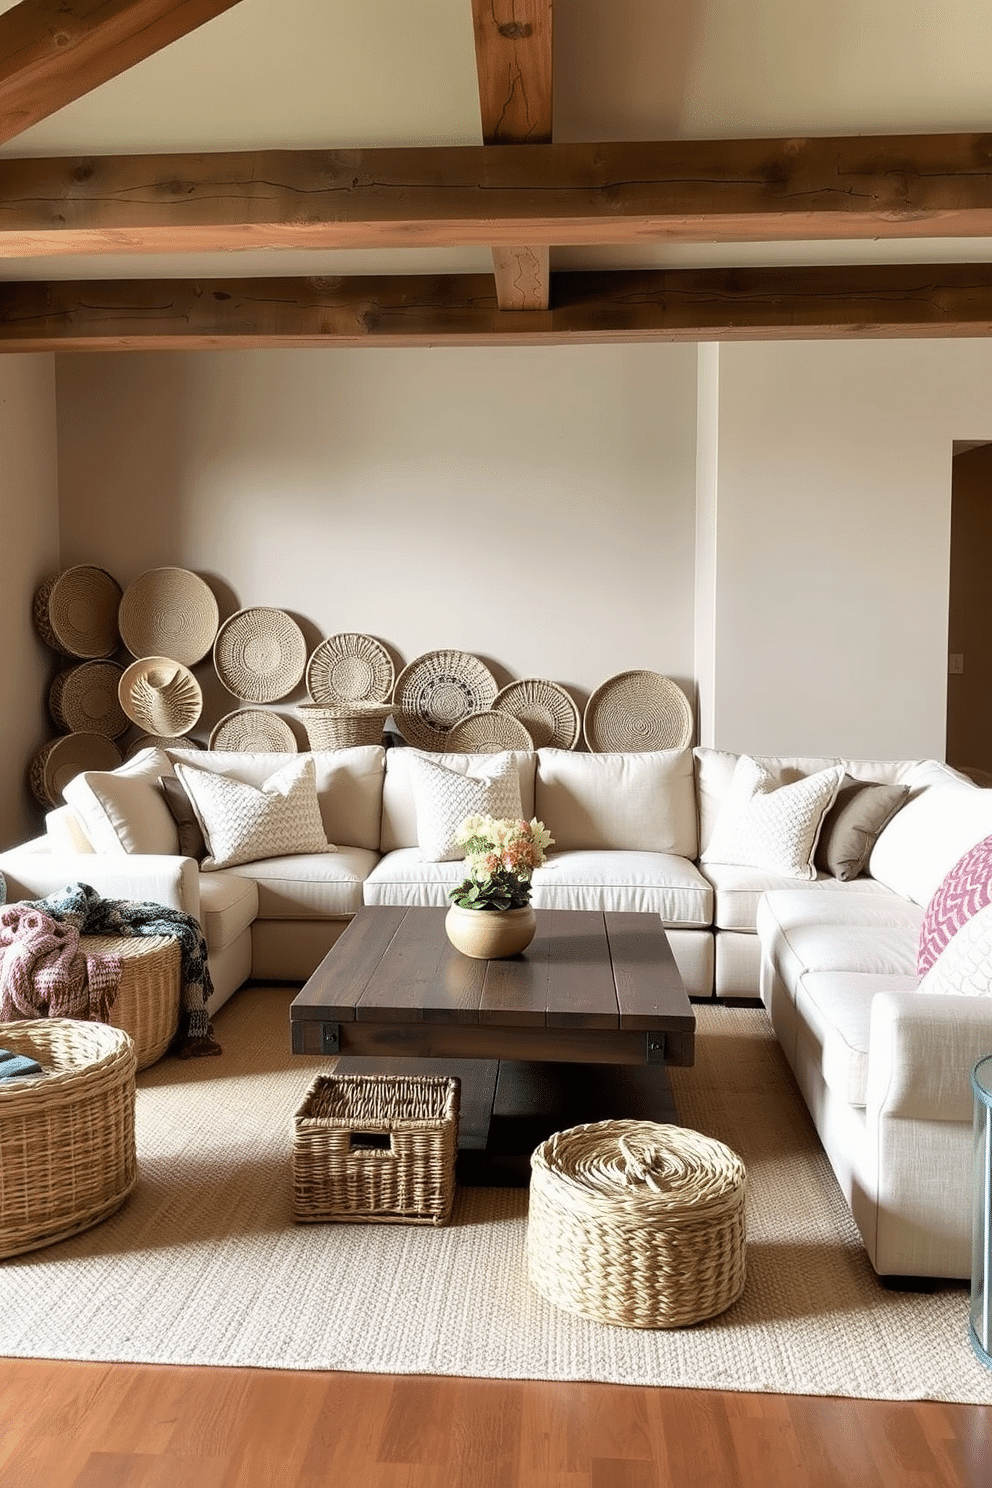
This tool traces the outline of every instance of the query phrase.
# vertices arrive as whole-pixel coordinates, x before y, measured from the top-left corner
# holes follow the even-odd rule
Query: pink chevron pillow
[[[971,848],[949,872],[928,904],[921,927],[917,955],[917,972],[922,976],[926,974],[954,936],[979,910],[992,902],[992,834]]]

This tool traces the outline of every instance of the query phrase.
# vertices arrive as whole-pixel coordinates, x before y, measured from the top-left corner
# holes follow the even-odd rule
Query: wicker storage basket
[[[110,1024],[127,1032],[134,1042],[137,1069],[141,1070],[154,1063],[164,1055],[177,1032],[180,1008],[180,942],[174,936],[85,936],[80,938],[80,950],[86,955],[118,957],[120,961],[120,978],[109,1020]]]
[[[45,1074],[0,1083],[0,1257],[11,1256],[65,1239],[99,1222],[119,1207],[135,1185],[137,1173],[134,1118],[135,1098],[135,1056],[132,1038],[121,1029],[63,1018],[0,1024],[0,1047],[36,1059]]]
[[[294,1119],[293,1177],[295,1218],[299,1222],[346,1221],[443,1225],[449,1220],[454,1197],[460,1087],[458,1079],[438,1076],[326,1075],[316,1077]]]
[[[677,1126],[637,1121],[604,1121],[553,1134],[532,1156],[527,1249],[529,1278],[539,1294],[563,1309],[603,1323],[642,1328],[672,1328],[690,1325],[722,1312],[740,1296],[745,1281],[744,1167],[737,1155],[716,1140]]]
[[[296,710],[306,730],[311,750],[326,750],[381,743],[386,722],[391,712],[390,705],[354,704],[331,706],[312,704],[299,704]]]

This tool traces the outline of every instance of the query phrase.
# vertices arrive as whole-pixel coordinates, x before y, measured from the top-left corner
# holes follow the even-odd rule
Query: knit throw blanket
[[[5,951],[0,969],[0,1019],[44,1016],[79,1016],[106,1021],[119,981],[119,958],[83,956],[79,949],[79,936],[173,936],[180,941],[181,987],[181,1017],[175,1052],[183,1058],[220,1054],[207,1013],[207,1001],[212,992],[205,939],[198,923],[191,915],[156,903],[102,899],[90,885],[75,883],[46,898],[0,909],[0,947],[17,946],[16,952]],[[87,1007],[89,1011],[73,1013],[61,1010],[71,1004]]]

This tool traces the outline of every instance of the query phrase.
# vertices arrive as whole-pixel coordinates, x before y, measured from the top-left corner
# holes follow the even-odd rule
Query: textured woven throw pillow
[[[945,995],[992,996],[992,903],[986,903],[971,916],[951,938],[923,977],[918,988],[919,992]]]
[[[456,833],[466,816],[478,814],[501,818],[521,819],[522,815],[518,768],[512,753],[500,753],[482,760],[466,761],[464,772],[414,754],[410,757],[411,779],[416,810],[418,844],[424,861],[442,862],[465,858],[464,849],[455,843]]]
[[[739,758],[710,840],[701,861],[750,867],[792,878],[811,880],[817,876],[812,859],[822,823],[836,796],[844,775],[843,766],[832,767],[788,784],[778,785],[771,773],[757,761],[746,755]]]
[[[207,871],[275,857],[337,851],[326,840],[316,793],[314,760],[305,756],[280,768],[258,788],[211,771],[177,763],[174,768],[194,807],[210,853],[200,864]]]
[[[961,857],[942,882],[928,903],[921,926],[917,957],[917,970],[921,976],[925,976],[974,916],[992,901],[992,836],[987,836]]]

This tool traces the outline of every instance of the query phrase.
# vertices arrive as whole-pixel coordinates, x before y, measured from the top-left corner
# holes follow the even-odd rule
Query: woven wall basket
[[[125,589],[117,612],[121,639],[135,658],[162,654],[190,667],[208,654],[215,640],[219,619],[217,600],[208,584],[196,574],[183,568],[163,567],[145,572]]]
[[[533,750],[533,741],[526,727],[511,714],[492,710],[484,710],[468,715],[453,726],[446,736],[445,749],[452,752],[483,753],[496,753],[508,750],[529,752]]]
[[[103,569],[85,564],[68,569],[44,582],[35,594],[33,604],[33,620],[38,633],[49,647],[66,656],[82,659],[97,659],[110,656],[119,644],[118,611],[123,592],[116,580]]]
[[[100,660],[84,662],[61,671],[53,680],[48,695],[49,710],[56,726],[67,732],[79,731],[103,734],[112,740],[121,737],[129,728],[129,721],[119,702],[119,684],[124,668],[116,662]]]
[[[698,1132],[672,1125],[629,1120],[595,1122],[553,1134],[532,1155],[527,1248],[529,1278],[537,1290],[554,1305],[599,1322],[639,1328],[685,1327],[722,1312],[739,1297],[745,1284],[745,1170],[739,1157],[723,1144]]]
[[[144,733],[135,738],[125,749],[124,757],[129,760],[142,751],[151,747],[166,749],[176,746],[177,740],[176,736],[166,736]],[[181,742],[183,749],[202,749],[206,747],[203,743],[187,735],[182,737]]]
[[[308,694],[314,703],[332,705],[363,702],[383,704],[391,700],[395,677],[394,666],[386,648],[373,637],[357,633],[341,633],[324,640],[312,653],[306,669],[306,683]]]
[[[300,704],[296,710],[306,730],[311,750],[326,750],[381,743],[387,719],[392,711],[390,705],[362,704],[356,703],[336,707],[313,704]]]
[[[170,738],[184,734],[197,723],[202,710],[202,693],[198,682],[185,666],[168,657],[152,656],[135,661],[122,674],[119,686],[119,699],[124,712],[132,722],[151,733]]]
[[[303,677],[307,659],[305,637],[296,622],[282,610],[265,607],[255,607],[237,612],[221,625],[214,644],[213,654],[216,672],[224,687],[237,698],[250,702],[261,703],[278,701],[293,691]]]
[[[46,808],[54,808],[63,804],[62,793],[64,786],[83,770],[112,770],[121,763],[121,752],[115,742],[102,735],[79,731],[49,741],[36,752],[30,761],[28,775],[30,788],[36,800]]]
[[[54,1018],[0,1024],[0,1047],[37,1060],[45,1074],[0,1083],[0,1256],[9,1257],[65,1239],[95,1225],[119,1207],[133,1188],[137,1177],[134,1118],[136,1061],[132,1039],[122,1030],[98,1023]]]
[[[211,732],[208,746],[212,750],[259,753],[297,753],[298,746],[296,736],[287,722],[276,714],[264,709],[243,709],[232,712],[220,720]]]
[[[687,748],[693,738],[693,715],[691,706],[680,688],[668,678],[651,671],[633,670],[611,677],[592,693],[585,708],[583,726],[588,748],[594,752],[632,752]]]
[[[493,704],[493,709],[511,714],[525,726],[535,749],[551,747],[569,750],[576,748],[581,736],[581,721],[578,707],[569,693],[561,686],[553,682],[531,678],[510,683],[498,692]]]
[[[446,735],[453,726],[469,714],[491,709],[498,689],[496,681],[487,667],[475,656],[458,650],[436,650],[414,659],[401,672],[395,684],[393,715],[397,727],[408,744],[427,750],[442,751],[447,748]]]

